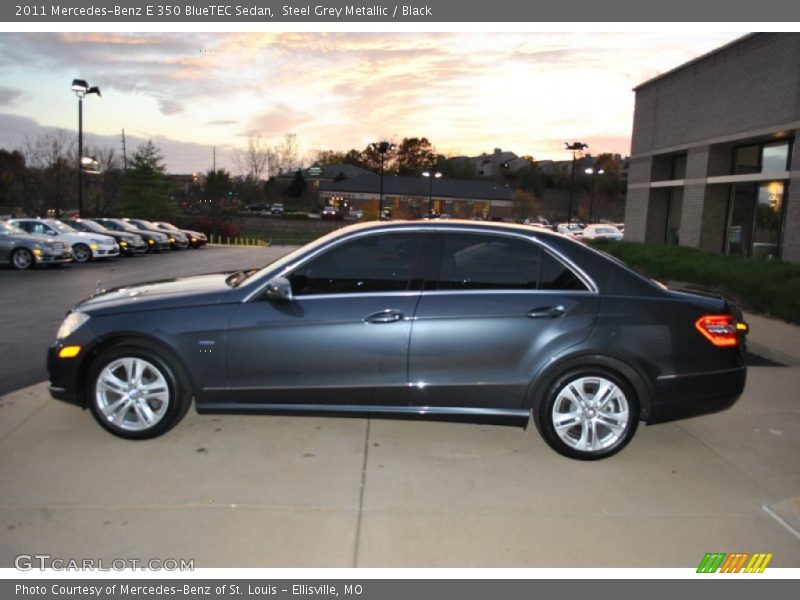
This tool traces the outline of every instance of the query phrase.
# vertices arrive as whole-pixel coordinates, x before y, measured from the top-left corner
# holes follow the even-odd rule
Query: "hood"
[[[212,274],[135,284],[101,291],[79,304],[76,309],[92,314],[102,313],[107,314],[122,312],[196,306],[219,303],[232,288],[225,281],[230,273],[216,273]]]

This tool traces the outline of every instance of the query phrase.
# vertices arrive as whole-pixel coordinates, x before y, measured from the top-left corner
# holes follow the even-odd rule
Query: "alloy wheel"
[[[95,389],[95,401],[101,415],[112,425],[120,429],[133,432],[145,431],[155,426],[164,418],[170,403],[170,390],[165,376],[158,367],[146,360],[136,357],[123,357],[115,360],[106,365],[97,377]]]

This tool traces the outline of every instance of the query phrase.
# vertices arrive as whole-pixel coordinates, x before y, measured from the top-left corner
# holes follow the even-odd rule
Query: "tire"
[[[533,409],[534,420],[538,430],[547,444],[559,454],[581,460],[596,460],[610,457],[623,449],[634,436],[639,420],[639,401],[632,386],[623,378],[613,371],[602,367],[585,367],[571,370],[558,377],[549,387],[544,397]]]
[[[145,342],[129,342],[116,345],[104,351],[94,360],[87,374],[87,401],[93,415],[100,425],[114,435],[131,440],[148,439],[163,435],[183,419],[191,404],[191,386],[185,373],[165,352],[153,345]]]
[[[31,251],[26,248],[19,248],[13,252],[10,258],[12,267],[18,270],[26,270],[32,268],[35,264],[35,260]]]
[[[82,243],[78,243],[72,247],[73,251],[73,260],[77,263],[86,263],[92,260],[93,256],[92,252],[90,247]]]

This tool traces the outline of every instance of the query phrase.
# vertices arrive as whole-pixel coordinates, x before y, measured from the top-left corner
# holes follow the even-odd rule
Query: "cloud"
[[[0,106],[5,106],[13,104],[16,100],[24,95],[23,90],[6,86],[0,86]]]
[[[235,120],[231,120],[219,119],[220,120],[215,120],[209,121],[205,124],[215,126],[223,126],[236,124],[239,122]]]

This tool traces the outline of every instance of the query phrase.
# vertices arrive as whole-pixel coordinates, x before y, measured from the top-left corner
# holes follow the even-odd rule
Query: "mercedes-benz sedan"
[[[733,404],[744,389],[746,370],[743,355],[744,324],[737,309],[723,299],[670,291],[636,274],[620,262],[561,235],[521,226],[463,221],[359,224],[335,231],[261,269],[152,282],[102,292],[76,306],[63,322],[48,356],[51,395],[90,409],[97,421],[111,433],[130,439],[154,438],[178,423],[194,401],[198,413],[273,413],[277,412],[464,417],[513,417],[526,424],[531,414],[545,441],[559,453],[579,459],[598,459],[614,454],[630,442],[640,420],[652,423],[721,410]]]

